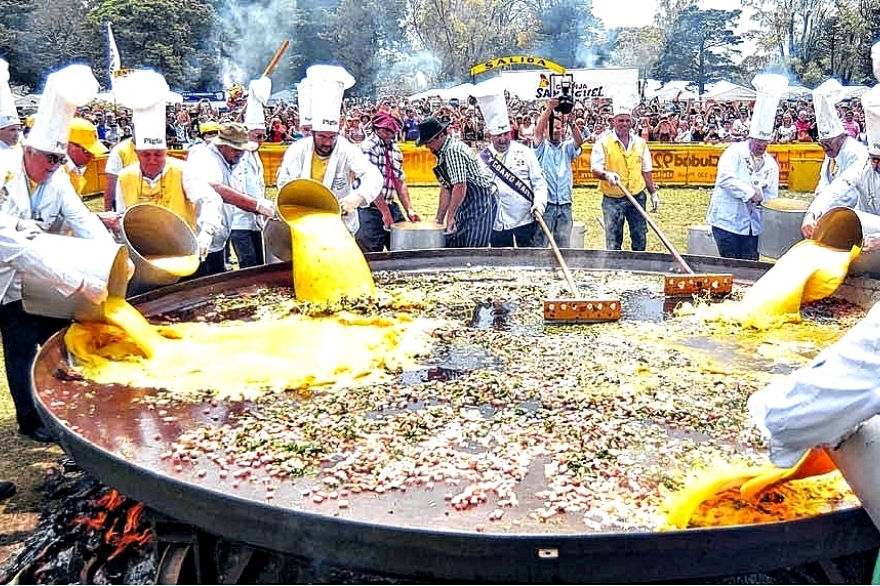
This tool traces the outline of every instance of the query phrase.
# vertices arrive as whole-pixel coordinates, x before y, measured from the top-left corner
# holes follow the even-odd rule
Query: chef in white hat
[[[359,228],[358,208],[367,206],[379,196],[383,182],[382,175],[361,150],[339,134],[342,99],[344,91],[354,85],[354,78],[341,66],[313,65],[307,69],[306,79],[310,84],[309,112],[311,116],[312,136],[295,142],[288,147],[277,173],[277,186],[279,190],[288,183],[299,178],[309,178],[321,182],[333,192],[339,202],[345,224],[353,235]]]
[[[775,118],[780,98],[788,87],[788,80],[784,76],[773,74],[758,74],[751,82],[757,91],[748,140],[730,144],[722,154],[718,163],[715,187],[712,194],[707,215],[707,223],[711,226],[712,234],[721,257],[749,260],[758,260],[758,238],[762,229],[761,219],[762,215],[761,202],[778,197],[779,165],[766,150],[774,131]]]
[[[10,149],[19,146],[19,141],[22,128],[20,119],[15,104],[14,98],[9,85],[9,72],[8,63],[4,60],[0,58],[0,150]]]
[[[863,169],[867,163],[868,151],[866,147],[847,133],[839,116],[836,107],[842,86],[836,79],[828,79],[813,91],[813,102],[816,113],[819,143],[825,154],[813,200],[804,216],[801,229],[804,237],[811,238],[819,218],[824,212],[833,207],[854,207],[858,199],[858,191],[843,182],[830,189],[828,188],[851,167]]]
[[[647,223],[642,214],[624,194],[621,185],[630,193],[642,209],[647,209],[647,200],[650,195],[652,206],[652,211],[656,212],[660,203],[659,195],[652,174],[652,158],[646,141],[632,131],[633,123],[632,109],[639,102],[636,93],[624,92],[613,97],[613,116],[611,120],[612,130],[600,136],[591,151],[591,170],[600,180],[600,189],[603,195],[602,204],[607,250],[622,250],[624,223],[628,224],[632,251],[645,251],[647,243]]]
[[[818,195],[814,203],[819,202],[816,207],[824,212],[834,207],[846,207],[872,215],[880,215],[880,85],[876,85],[860,96],[866,120],[866,133],[868,138],[867,161],[860,165],[854,164],[849,167]],[[861,251],[866,252],[880,249],[880,237],[876,234],[865,234]],[[815,207],[811,204],[811,210]]]
[[[76,237],[106,241],[108,246],[115,246],[114,241],[95,214],[88,210],[74,190],[66,174],[58,171],[66,161],[69,125],[78,107],[90,102],[98,91],[98,82],[86,65],[72,65],[48,75],[35,123],[22,148],[0,151],[0,262],[0,338],[2,336],[7,379],[16,408],[19,431],[38,441],[52,441],[53,437],[42,424],[31,398],[29,370],[39,345],[68,322],[62,320],[30,314],[24,311],[22,303],[21,272],[32,271],[44,277],[65,295],[81,294],[94,304],[107,298],[107,284],[102,280],[60,267],[47,266],[46,261],[28,252],[29,240],[44,232],[58,232],[65,222]]]
[[[299,116],[299,125],[300,131],[303,137],[307,137],[311,135],[312,131],[312,109],[311,102],[312,96],[311,85],[312,81],[304,77],[297,86],[297,100]]]
[[[265,142],[267,134],[265,121],[264,108],[271,94],[272,83],[269,77],[265,76],[250,82],[247,97],[244,124],[247,129],[247,139],[257,145],[257,150],[244,150],[241,159],[234,169],[244,193],[258,200],[262,200],[267,209],[272,209],[272,202],[265,197],[264,167],[259,154],[259,147]],[[262,230],[267,216],[234,207],[232,211],[231,228],[229,242],[235,253],[240,269],[264,264]]]
[[[547,204],[547,182],[534,150],[517,141],[512,141],[508,111],[502,79],[497,77],[474,85],[473,95],[478,101],[485,123],[484,131],[488,137],[489,143],[478,157],[492,174],[497,189],[498,207],[490,239],[491,247],[534,247],[536,235],[539,228],[534,215],[543,215]]]
[[[214,237],[222,228],[221,210],[222,200],[190,162],[167,156],[165,134],[165,100],[169,89],[162,74],[151,70],[139,70],[117,79],[115,90],[118,101],[132,110],[133,123],[137,129],[133,138],[134,147],[138,162],[121,170],[117,176],[115,209],[120,216],[128,208],[138,203],[152,203],[167,208],[183,218],[196,234],[203,260]]]

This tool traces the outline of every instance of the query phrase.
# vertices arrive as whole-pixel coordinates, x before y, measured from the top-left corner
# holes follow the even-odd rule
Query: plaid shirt
[[[401,184],[406,180],[402,165],[403,157],[401,150],[393,140],[387,149],[382,141],[374,134],[361,143],[361,149],[373,165],[378,168],[383,177],[383,184],[379,195],[383,197],[388,204],[392,203],[396,192],[396,185]],[[390,154],[392,176],[387,175],[387,158]]]
[[[448,136],[443,145],[437,153],[437,166],[434,172],[438,180],[444,188],[451,190],[454,185],[461,183],[470,183],[483,188],[490,188],[494,182],[494,178],[488,168],[480,164],[477,156],[469,146],[457,139]]]

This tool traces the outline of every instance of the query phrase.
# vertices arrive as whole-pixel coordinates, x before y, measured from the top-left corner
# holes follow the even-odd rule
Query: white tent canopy
[[[183,98],[181,94],[173,91],[169,91],[166,97],[166,103],[170,104],[183,103]],[[98,93],[95,97],[95,101],[111,102],[115,102],[115,94],[111,91]]]
[[[292,103],[294,98],[297,94],[295,90],[291,89],[286,89],[277,92],[270,95],[268,102],[268,104],[274,104],[280,101],[283,101],[287,103]]]
[[[689,86],[694,86],[693,82],[678,80],[674,80],[668,82],[661,87],[652,91],[646,90],[645,95],[649,98],[657,98],[661,100],[671,100],[677,97],[681,100],[695,99],[698,98],[697,92],[689,88]]]
[[[738,101],[755,100],[757,93],[755,90],[726,81],[719,81],[703,94],[701,96],[702,100],[711,99],[717,101]]]
[[[470,83],[464,83],[448,88],[438,88],[420,92],[409,97],[410,101],[434,97],[438,97],[442,100],[447,101],[451,99],[457,99],[464,102],[471,94],[474,86]]]
[[[844,86],[843,90],[840,94],[839,99],[842,101],[848,99],[859,97],[870,89],[868,86],[860,85],[854,85],[852,86]]]
[[[789,86],[786,92],[782,93],[782,99],[799,99],[803,98],[805,99],[810,97],[813,91],[801,85],[795,86]]]

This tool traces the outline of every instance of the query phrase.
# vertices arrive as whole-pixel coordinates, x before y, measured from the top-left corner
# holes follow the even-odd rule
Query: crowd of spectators
[[[649,142],[721,144],[743,140],[748,136],[752,102],[742,101],[717,102],[712,100],[662,101],[655,98],[643,101],[634,111],[634,131]],[[474,147],[484,143],[484,122],[475,100],[441,100],[438,96],[412,100],[399,96],[385,96],[374,102],[359,97],[344,100],[342,132],[351,142],[360,143],[371,134],[370,120],[379,111],[392,112],[404,123],[398,142],[415,143],[418,139],[418,122],[430,116],[449,123],[447,132]],[[204,122],[239,118],[243,100],[229,102],[222,109],[205,99],[197,103],[169,105],[166,136],[170,148],[186,148],[200,139],[199,126]],[[783,101],[778,108],[773,143],[817,142],[815,115],[810,99]],[[302,138],[298,108],[295,103],[280,101],[265,107],[267,142],[287,144]],[[130,112],[104,103],[81,109],[80,114],[96,123],[100,139],[110,146],[131,134]],[[606,99],[596,98],[586,101],[576,101],[570,117],[586,143],[592,143],[609,128],[610,105]],[[545,107],[545,101],[525,101],[509,95],[508,104],[513,139],[533,147],[536,121]],[[857,97],[838,105],[839,114],[846,130],[855,138],[865,143],[864,113]]]

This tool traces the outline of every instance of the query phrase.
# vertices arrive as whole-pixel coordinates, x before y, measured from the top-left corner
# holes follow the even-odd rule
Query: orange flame
[[[112,489],[95,502],[96,506],[105,508],[111,511],[114,510],[126,500],[124,496],[120,495],[115,489]]]

